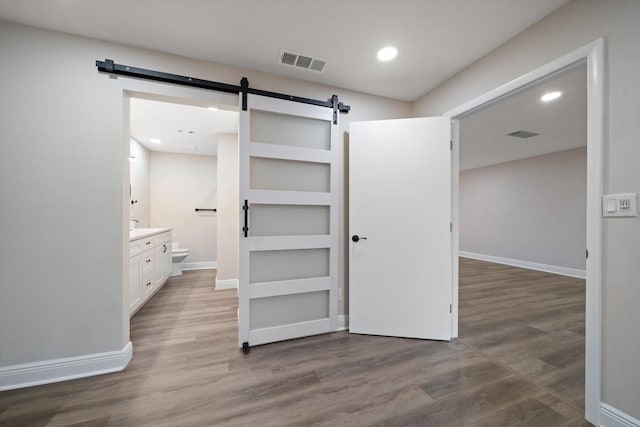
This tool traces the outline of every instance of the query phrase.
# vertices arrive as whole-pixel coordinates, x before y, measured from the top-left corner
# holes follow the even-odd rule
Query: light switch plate
[[[613,217],[637,217],[637,193],[622,193],[618,194],[603,195],[602,199],[602,216],[610,218]]]

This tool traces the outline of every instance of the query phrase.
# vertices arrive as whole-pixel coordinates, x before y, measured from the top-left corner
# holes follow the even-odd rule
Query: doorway
[[[460,119],[459,160],[459,284],[459,341],[491,358],[493,362],[514,372],[579,411],[584,413],[585,283],[587,140],[587,65],[579,64]]]
[[[585,323],[585,418],[592,423],[598,424],[600,397],[601,359],[601,304],[602,238],[601,197],[603,190],[602,172],[603,168],[604,90],[604,39],[598,39],[512,81],[447,112],[445,116],[452,118],[453,212],[453,296],[453,335],[458,336],[459,299],[458,282],[459,266],[458,262],[459,244],[459,165],[460,121],[463,117],[511,95],[580,63],[586,63],[587,71],[587,184],[586,241],[587,245]]]
[[[237,213],[228,208],[237,205],[237,165],[234,174],[229,172],[237,162],[238,107],[212,103],[203,104],[194,101],[147,94],[136,94],[127,98],[129,106],[129,131],[130,199],[125,208],[129,221],[130,247],[135,247],[136,238],[142,234],[150,236],[149,245],[165,243],[158,253],[142,261],[142,272],[137,271],[135,262],[130,261],[129,293],[129,315],[133,316],[166,283],[188,283],[190,279],[208,284],[211,288],[227,288],[232,279],[217,284],[219,260],[224,266],[224,277],[237,278],[237,225]],[[166,275],[159,277],[155,270],[161,270],[165,258],[170,264]],[[142,276],[138,291],[134,280],[136,275]],[[219,215],[219,203],[224,205],[224,214]],[[129,251],[129,259],[135,261],[136,254]],[[150,282],[151,290],[144,286]],[[220,166],[224,175],[218,172]]]

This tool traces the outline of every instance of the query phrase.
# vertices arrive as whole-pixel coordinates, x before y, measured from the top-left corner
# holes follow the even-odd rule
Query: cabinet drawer
[[[155,250],[151,249],[146,251],[142,254],[142,261],[143,275],[154,272],[153,271],[155,262],[154,251]]]
[[[141,245],[142,251],[146,251],[146,250],[154,248],[155,244],[155,235],[154,235],[138,240],[139,241]]]
[[[164,232],[166,233],[162,233],[155,236],[155,246],[158,246],[164,244],[168,244],[171,240],[171,232]]]
[[[150,292],[151,292],[154,287],[154,280],[153,275],[154,277],[153,270],[152,272],[147,274],[143,275],[142,287],[143,295],[146,295],[145,296]]]

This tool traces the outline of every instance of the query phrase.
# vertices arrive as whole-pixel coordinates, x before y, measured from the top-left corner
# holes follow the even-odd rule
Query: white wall
[[[600,37],[606,37],[606,76],[604,189],[606,193],[640,192],[640,169],[637,164],[640,154],[638,139],[640,132],[640,86],[637,81],[640,74],[640,56],[637,51],[640,38],[640,2],[633,0],[574,0],[543,19],[450,79],[414,103],[412,112],[416,116],[438,115],[458,106]],[[640,275],[640,218],[627,219],[609,219],[604,221],[603,274],[603,310],[602,329],[603,349],[602,396],[603,401],[636,418],[640,418],[640,345],[638,330],[640,323],[640,287],[637,282]]]
[[[215,262],[217,254],[217,213],[205,212],[195,212],[195,208],[217,208],[217,158],[213,156],[154,152],[150,156],[150,173],[151,227],[171,227],[173,243],[179,243],[180,247],[189,249],[189,256],[185,259],[184,263],[205,262]]]
[[[130,156],[134,157],[130,162],[130,173],[131,195],[130,199],[137,202],[129,205],[129,216],[137,220],[136,228],[150,228],[150,154],[148,150],[134,139],[130,140]]]
[[[239,226],[239,180],[238,157],[238,134],[218,134],[218,170],[218,216],[217,265],[216,282],[238,280],[238,262],[239,250],[238,246]]]
[[[459,208],[460,250],[468,252],[585,271],[586,223],[586,148],[574,149],[460,172],[459,189]]]
[[[129,171],[128,95],[159,94],[206,105],[213,103],[239,105],[235,95],[99,74],[95,66],[95,60],[109,58],[119,63],[236,84],[246,75],[252,87],[326,100],[334,93],[353,110],[347,115],[340,115],[340,129],[344,136],[350,121],[400,118],[410,116],[410,104],[323,85],[85,38],[0,22],[0,217],[0,367],[70,356],[82,356],[100,352],[122,350],[129,340],[129,318],[125,303],[129,297],[122,285],[128,278],[128,235]],[[345,287],[345,238],[341,245],[340,287]],[[340,228],[346,237],[346,222],[343,203]]]

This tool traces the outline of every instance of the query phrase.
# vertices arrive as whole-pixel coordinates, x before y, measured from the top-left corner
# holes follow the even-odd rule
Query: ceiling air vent
[[[307,56],[299,55],[297,60],[296,62],[296,66],[299,67],[303,68],[308,69],[312,61],[312,58]]]
[[[287,52],[283,52],[281,56],[281,63],[285,65],[291,65],[291,66],[295,65],[298,55],[293,53]]]
[[[292,51],[283,49],[280,54],[280,63],[283,65],[321,73],[323,72],[324,68],[328,62],[328,60],[292,52]]]
[[[538,133],[528,131],[520,130],[515,132],[513,132],[506,135],[524,139],[525,139],[539,135]]]
[[[326,64],[326,61],[318,59],[313,59],[309,68],[311,70],[321,72]]]

